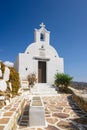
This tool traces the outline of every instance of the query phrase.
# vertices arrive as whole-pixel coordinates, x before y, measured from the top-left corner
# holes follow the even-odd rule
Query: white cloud
[[[5,61],[4,64],[9,67],[13,67],[14,63],[9,61]]]

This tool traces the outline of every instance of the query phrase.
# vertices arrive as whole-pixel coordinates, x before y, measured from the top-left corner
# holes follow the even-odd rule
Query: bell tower
[[[50,42],[50,32],[46,30],[44,23],[42,22],[40,25],[40,29],[35,29],[34,36],[35,43],[36,42],[44,44],[49,44]]]

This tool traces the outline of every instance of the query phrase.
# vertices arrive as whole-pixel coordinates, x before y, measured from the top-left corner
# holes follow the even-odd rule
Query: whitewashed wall
[[[19,53],[19,70],[20,78],[23,79],[27,79],[27,76],[32,73],[36,73],[36,74],[38,78],[38,60],[33,59],[33,57],[38,56],[39,56],[39,48],[40,48],[42,44],[34,43],[29,46],[28,47],[25,52],[26,53]],[[46,54],[46,57],[50,59],[50,61],[47,61],[47,83],[53,83],[54,81],[54,75],[58,72],[62,73],[64,72],[63,59],[64,58],[59,58],[59,57],[56,51],[52,46],[48,45],[45,44],[44,46]],[[18,62],[17,63],[18,65]]]
[[[3,79],[6,81],[8,81],[9,80],[10,70],[8,67],[5,67],[5,70],[3,75]]]
[[[10,80],[9,79],[10,73],[10,69],[6,66],[5,65],[5,70],[3,75],[3,79],[0,79],[0,90],[2,91],[6,91],[7,87],[7,85],[6,81]],[[1,72],[2,74],[2,69]]]
[[[36,73],[37,79],[38,77],[38,60],[35,60],[35,57],[41,57],[40,52],[41,47],[43,46],[44,50],[44,54],[45,54],[44,58],[47,59],[49,59],[49,61],[46,61],[46,66],[47,76],[46,74],[47,79],[47,83],[51,84],[54,83],[54,76],[57,72],[62,73],[64,73],[64,62],[63,58],[60,58],[58,54],[54,48],[50,45],[50,32],[46,30],[45,26],[43,24],[43,22],[40,29],[35,29],[34,36],[34,40],[35,42],[29,45],[26,49],[24,53],[19,53],[19,54],[14,65],[14,66],[19,73],[20,75],[20,80],[24,79],[27,80],[27,76],[32,73]],[[40,38],[41,33],[44,33],[44,40],[43,42]]]

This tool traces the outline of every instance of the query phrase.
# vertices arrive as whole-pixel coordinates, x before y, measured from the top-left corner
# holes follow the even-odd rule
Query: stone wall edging
[[[87,96],[86,98],[84,93],[82,93],[82,91],[74,89],[70,87],[68,88],[71,89],[73,93],[72,94],[73,99],[79,106],[81,108],[86,112],[87,112]]]
[[[4,127],[3,130],[16,130],[17,128],[17,123],[20,116],[24,108],[25,100],[26,99],[22,96],[19,97],[17,97],[17,98],[13,100],[13,103],[10,109],[8,111],[7,109],[5,108],[10,106],[9,105],[4,107],[1,114],[1,118],[0,119],[6,118],[10,118],[7,124],[4,124],[4,120],[3,123],[0,123],[0,126],[3,126]],[[7,112],[12,112],[14,113],[10,116],[5,116],[3,115]],[[15,109],[13,111],[11,109]]]

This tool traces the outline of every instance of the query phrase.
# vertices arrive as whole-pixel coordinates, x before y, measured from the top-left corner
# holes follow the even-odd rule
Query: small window
[[[28,69],[29,68],[25,68],[26,72]]]
[[[41,41],[44,41],[44,35],[45,34],[41,33],[40,38]]]
[[[43,44],[41,47],[42,48],[44,48]]]

